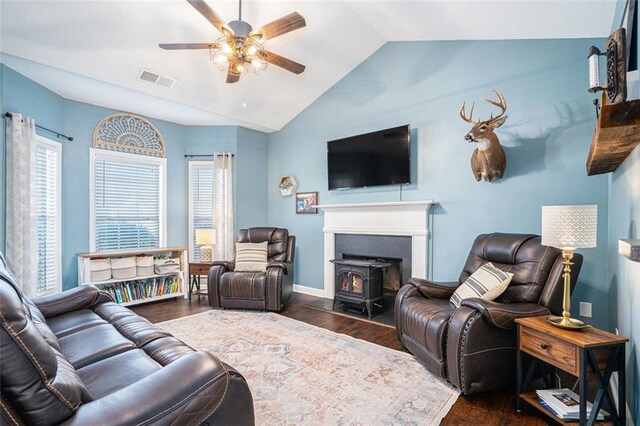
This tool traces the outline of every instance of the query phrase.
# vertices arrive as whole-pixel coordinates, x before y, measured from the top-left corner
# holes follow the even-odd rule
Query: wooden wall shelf
[[[621,164],[640,142],[640,100],[628,101],[613,105],[604,104],[605,99],[603,96],[602,104],[587,162],[587,175],[593,175],[612,172]]]

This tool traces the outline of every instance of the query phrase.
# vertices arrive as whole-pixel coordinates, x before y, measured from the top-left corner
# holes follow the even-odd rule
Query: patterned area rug
[[[458,397],[458,391],[445,382],[433,376],[411,355],[330,331],[272,313],[212,310],[207,312],[161,323],[160,326],[196,349],[209,351],[238,370],[247,379],[253,395],[257,425],[424,425],[439,424]]]

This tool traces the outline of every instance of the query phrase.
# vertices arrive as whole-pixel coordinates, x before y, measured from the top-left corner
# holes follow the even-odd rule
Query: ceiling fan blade
[[[159,47],[166,50],[172,50],[193,49],[205,49],[214,48],[218,46],[216,43],[160,43]]]
[[[226,83],[235,83],[239,81],[240,79],[240,75],[234,74],[228,72],[227,74]]]
[[[219,31],[224,34],[230,33],[233,34],[233,32],[222,18],[203,0],[187,0],[191,5],[213,25]]]
[[[296,74],[300,74],[307,68],[303,65],[294,61],[269,51],[267,51],[267,62],[291,72]]]
[[[304,17],[297,12],[293,12],[265,25],[251,34],[262,41],[274,38],[292,31],[305,27],[306,23]]]

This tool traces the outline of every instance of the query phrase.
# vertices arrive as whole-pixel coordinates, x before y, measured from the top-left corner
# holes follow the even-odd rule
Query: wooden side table
[[[191,300],[192,294],[195,287],[196,290],[195,294],[198,296],[199,301],[201,296],[208,296],[208,293],[202,290],[201,289],[201,275],[207,276],[211,267],[211,263],[206,262],[189,262],[189,273],[190,277],[189,288],[189,292],[188,299]]]
[[[579,378],[580,412],[580,425],[593,425],[605,397],[613,409],[611,415],[614,424],[624,426],[626,421],[625,396],[625,344],[629,339],[591,327],[578,331],[565,330],[549,324],[544,316],[515,319],[518,325],[517,364],[517,410],[521,412],[521,400],[525,401],[546,414],[561,424],[577,424],[579,423],[564,422],[537,402],[535,390],[527,392],[527,388],[537,367],[542,367],[541,363],[551,365]],[[587,389],[588,373],[592,373],[597,380],[598,387],[590,416],[587,420]],[[612,373],[618,370],[618,403],[616,408],[608,386]],[[523,376],[523,352],[529,355],[533,358],[527,372]],[[552,386],[543,371],[543,377],[547,386]]]

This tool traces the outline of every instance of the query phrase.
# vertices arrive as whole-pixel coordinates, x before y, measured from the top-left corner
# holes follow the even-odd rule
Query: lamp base
[[[580,330],[589,327],[589,325],[580,320],[572,318],[565,318],[562,316],[548,316],[546,321],[553,325],[564,329],[575,330]]]

